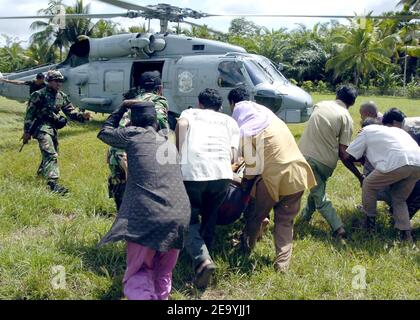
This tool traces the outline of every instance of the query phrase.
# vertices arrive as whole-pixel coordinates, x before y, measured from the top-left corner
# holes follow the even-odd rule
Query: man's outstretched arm
[[[356,159],[345,150],[349,147],[348,146],[340,144],[339,147],[339,157],[342,162],[348,170],[352,172],[354,176],[358,179],[361,185],[362,185],[364,177],[362,173],[357,169],[354,163],[359,159]]]
[[[16,80],[0,79],[0,81],[3,81],[1,82],[17,85],[25,85],[28,83],[25,81]]]

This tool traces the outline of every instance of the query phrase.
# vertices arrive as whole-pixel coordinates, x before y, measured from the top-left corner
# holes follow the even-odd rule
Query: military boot
[[[59,185],[56,180],[51,180],[47,183],[50,188],[52,192],[63,196],[68,193],[68,189],[63,186]]]
[[[400,233],[400,237],[401,241],[408,243],[414,243],[414,242],[411,231],[409,230],[400,230],[399,233]]]
[[[364,222],[364,227],[368,233],[374,233],[376,230],[376,217],[372,217],[366,216],[365,223]]]
[[[339,241],[345,240],[347,237],[345,230],[343,227],[341,227],[339,228],[333,232],[332,236],[334,236],[332,237]]]

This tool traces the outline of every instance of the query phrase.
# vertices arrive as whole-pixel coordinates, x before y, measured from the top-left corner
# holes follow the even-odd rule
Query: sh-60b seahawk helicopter
[[[184,9],[166,4],[143,6],[122,1],[108,0],[99,0],[129,10],[120,14],[68,14],[65,18],[109,18],[118,17],[160,19],[161,32],[157,34],[145,33],[116,35],[99,39],[95,39],[82,36],[71,47],[67,58],[60,64],[45,66],[7,75],[8,80],[31,80],[38,72],[45,72],[52,68],[60,70],[66,79],[62,89],[70,96],[73,103],[83,109],[104,113],[111,113],[122,101],[123,93],[138,86],[138,78],[144,71],[157,70],[161,72],[165,96],[169,102],[169,115],[171,127],[175,125],[177,116],[185,109],[196,105],[199,92],[208,87],[218,89],[224,98],[223,110],[230,114],[227,98],[228,92],[234,87],[240,85],[246,86],[254,100],[268,107],[284,121],[294,123],[303,122],[308,119],[312,109],[312,99],[308,93],[289,82],[281,73],[278,67],[268,59],[262,56],[248,53],[243,48],[217,41],[207,40],[167,33],[168,22],[182,22],[197,26],[184,18],[200,18],[219,16],[189,9]],[[29,91],[16,86],[0,82],[0,95],[13,99],[24,101],[28,99]],[[0,17],[4,19],[50,18],[54,16],[42,16],[10,17]],[[351,18],[343,16],[323,16],[320,18]],[[292,17],[287,15],[268,15],[277,17]],[[293,17],[308,17],[301,15],[294,15]],[[238,15],[242,16],[259,16],[257,15]]]
[[[223,110],[230,114],[227,98],[228,92],[237,85],[245,85],[254,99],[270,108],[281,118],[288,122],[302,122],[308,119],[312,106],[311,95],[288,81],[270,60],[262,56],[247,53],[243,48],[221,42],[167,33],[168,22],[183,22],[196,25],[183,19],[207,17],[211,15],[189,9],[183,9],[165,4],[149,6],[141,6],[122,1],[101,1],[130,10],[122,14],[112,14],[66,15],[65,18],[110,18],[120,16],[135,18],[139,17],[160,19],[161,32],[157,34],[144,33],[115,35],[99,39],[81,37],[71,47],[67,58],[59,64],[44,66],[25,71],[8,74],[7,80],[32,80],[37,73],[47,71],[52,68],[60,70],[66,79],[63,85],[63,91],[70,95],[72,102],[82,109],[103,113],[110,113],[120,104],[123,98],[122,94],[137,86],[140,73],[151,70],[157,70],[161,72],[164,90],[163,94],[169,101],[171,127],[175,124],[175,117],[187,108],[196,106],[199,92],[208,87],[218,89],[224,98]],[[20,101],[28,100],[29,89],[0,82],[0,95]],[[51,16],[33,16],[31,17],[2,17],[0,18],[51,18]]]

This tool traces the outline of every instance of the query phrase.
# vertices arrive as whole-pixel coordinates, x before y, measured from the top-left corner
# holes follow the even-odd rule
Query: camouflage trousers
[[[37,174],[42,176],[49,181],[50,180],[55,180],[59,178],[58,155],[58,139],[57,135],[52,135],[45,133],[40,132],[36,137],[38,141],[42,157],[41,162],[38,169]]]
[[[110,148],[108,152],[107,159],[110,171],[110,175],[108,179],[108,185],[109,197],[114,199],[118,211],[120,207],[122,202],[126,184],[127,160],[125,152],[123,150],[112,148]]]

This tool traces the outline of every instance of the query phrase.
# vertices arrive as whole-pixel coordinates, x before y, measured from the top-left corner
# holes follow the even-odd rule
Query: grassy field
[[[40,157],[36,141],[32,141],[19,153],[20,142],[25,105],[0,97],[0,299],[122,299],[121,282],[125,266],[125,249],[123,243],[110,245],[100,249],[95,246],[111,225],[115,214],[114,203],[107,196],[106,182],[108,173],[105,157],[107,147],[96,138],[103,116],[97,115],[91,123],[83,125],[73,123],[60,132],[60,156],[59,161],[63,184],[71,190],[70,195],[64,198],[47,192],[44,182],[35,176]],[[231,226],[219,227],[213,255],[218,267],[214,281],[203,295],[192,289],[190,262],[186,254],[182,254],[174,272],[174,283],[171,299],[420,299],[420,250],[399,244],[384,205],[379,205],[379,233],[369,237],[364,231],[351,229],[351,222],[354,216],[361,216],[356,207],[361,201],[360,188],[355,178],[340,164],[329,183],[327,191],[351,235],[346,247],[331,240],[328,224],[316,213],[310,225],[298,224],[295,229],[294,250],[290,272],[286,274],[276,273],[273,268],[274,246],[272,239],[273,224],[250,257],[241,256],[231,244],[231,240],[242,228],[240,221]],[[382,112],[391,107],[399,107],[409,116],[420,115],[420,101],[387,97],[359,97],[351,112],[358,130],[360,118],[357,110],[361,102],[371,99],[376,100]],[[303,131],[304,124],[289,125],[297,140]],[[334,98],[327,95],[314,95],[314,101]],[[413,222],[419,240],[419,214]],[[358,279],[365,273],[366,279],[365,289]]]

